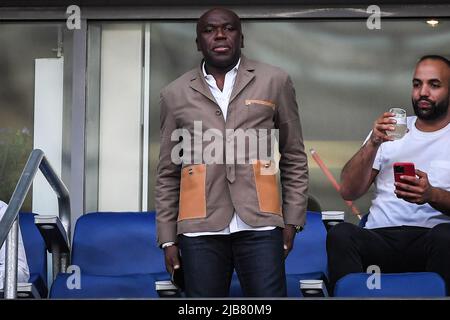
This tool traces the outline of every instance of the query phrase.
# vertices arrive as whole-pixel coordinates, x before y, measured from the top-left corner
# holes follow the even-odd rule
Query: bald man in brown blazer
[[[239,16],[226,9],[216,8],[203,13],[197,24],[197,45],[204,57],[199,67],[181,76],[161,91],[161,141],[156,190],[156,201],[158,242],[164,250],[167,269],[169,273],[183,266],[187,297],[227,297],[233,269],[237,272],[245,296],[286,296],[284,260],[292,248],[295,233],[304,228],[306,213],[308,174],[296,96],[290,77],[279,68],[251,60],[242,55],[243,38]],[[274,136],[278,136],[279,164],[274,154]],[[281,194],[277,174],[280,170]]]

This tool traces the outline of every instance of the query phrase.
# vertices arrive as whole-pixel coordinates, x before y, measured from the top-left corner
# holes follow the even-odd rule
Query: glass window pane
[[[243,29],[245,40],[244,54],[250,58],[279,66],[290,73],[296,88],[306,149],[314,148],[339,182],[341,168],[358,149],[371,129],[373,121],[384,111],[394,106],[405,107],[409,115],[413,114],[410,100],[411,80],[415,62],[421,55],[433,53],[450,56],[450,26],[444,22],[434,29],[421,20],[391,20],[383,19],[381,30],[367,30],[366,20],[302,21],[297,20],[283,21],[249,21],[244,23]],[[201,57],[195,47],[195,23],[175,22],[153,22],[151,26],[151,89],[151,127],[150,169],[151,173],[149,191],[150,208],[153,208],[154,185],[159,146],[159,90],[185,72],[198,65]],[[318,199],[324,210],[349,210],[310,156],[309,160],[310,176],[310,193]],[[356,202],[362,212],[367,212],[370,205],[371,193]]]

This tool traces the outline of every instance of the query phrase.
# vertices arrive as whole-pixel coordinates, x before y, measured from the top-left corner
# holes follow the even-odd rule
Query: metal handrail
[[[18,214],[28,193],[38,169],[40,170],[56,194],[58,198],[59,217],[67,233],[67,237],[70,241],[70,226],[71,220],[70,199],[68,190],[62,181],[52,168],[43,151],[39,149],[35,149],[31,153],[26,164],[3,217],[0,223],[0,248],[6,240],[6,261],[5,272],[4,295],[5,299],[13,299],[17,297],[17,270],[18,248]],[[60,256],[61,263],[59,267],[65,269],[68,265],[69,254],[65,253]]]

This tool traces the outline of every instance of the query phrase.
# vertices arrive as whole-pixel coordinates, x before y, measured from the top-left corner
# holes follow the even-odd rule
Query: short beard
[[[437,103],[431,101],[427,99],[412,100],[412,104],[414,109],[415,114],[419,119],[424,120],[430,120],[428,121],[436,120],[446,115],[448,111],[449,103],[449,97],[447,97],[447,98]],[[431,106],[431,108],[425,112],[422,111],[418,105],[419,100],[425,100],[429,102]]]

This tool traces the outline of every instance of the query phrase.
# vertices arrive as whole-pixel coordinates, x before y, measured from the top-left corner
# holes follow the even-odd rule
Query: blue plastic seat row
[[[110,213],[90,213],[79,218],[75,228],[72,250],[72,263],[80,268],[80,288],[73,288],[74,274],[61,274],[57,276],[50,293],[50,298],[153,298],[158,296],[155,290],[155,281],[168,279],[169,277],[165,270],[163,252],[156,245],[155,212],[141,213],[134,212]],[[308,212],[306,229],[296,237],[293,250],[286,261],[286,269],[288,297],[301,297],[298,280],[309,279],[327,279],[326,232],[319,212]],[[382,286],[380,291],[367,290],[366,282],[370,275],[364,274],[349,275],[341,279],[336,286],[335,295],[342,297],[445,296],[445,286],[441,278],[435,274],[421,273],[419,274],[410,274],[382,275]],[[231,281],[230,295],[234,297],[243,296],[236,274]],[[414,284],[415,291],[411,290],[411,284]]]
[[[73,289],[75,281],[72,274],[61,274],[57,276],[50,293],[50,298],[142,298],[157,297],[154,282],[160,280],[168,280],[168,276],[165,270],[163,253],[156,245],[155,213],[90,213],[79,218],[75,228],[72,250],[72,265],[79,266],[81,273],[80,289]],[[301,296],[298,281],[302,279],[318,279],[326,277],[326,259],[325,244],[326,232],[319,213],[308,212],[308,225],[305,229],[296,239],[294,250],[286,261],[286,266],[289,296]],[[234,275],[231,288],[231,296],[237,296],[242,295],[237,277]]]
[[[168,276],[165,269],[163,252],[156,246],[155,223],[155,212],[149,213],[132,212],[116,213],[109,212],[107,213],[90,213],[79,218],[75,228],[72,249],[72,257],[71,264],[79,267],[80,273],[79,287],[75,287],[77,283],[74,278],[75,274],[61,274],[57,276],[50,293],[50,298],[151,298],[158,297],[154,283],[158,280],[167,280]]]

